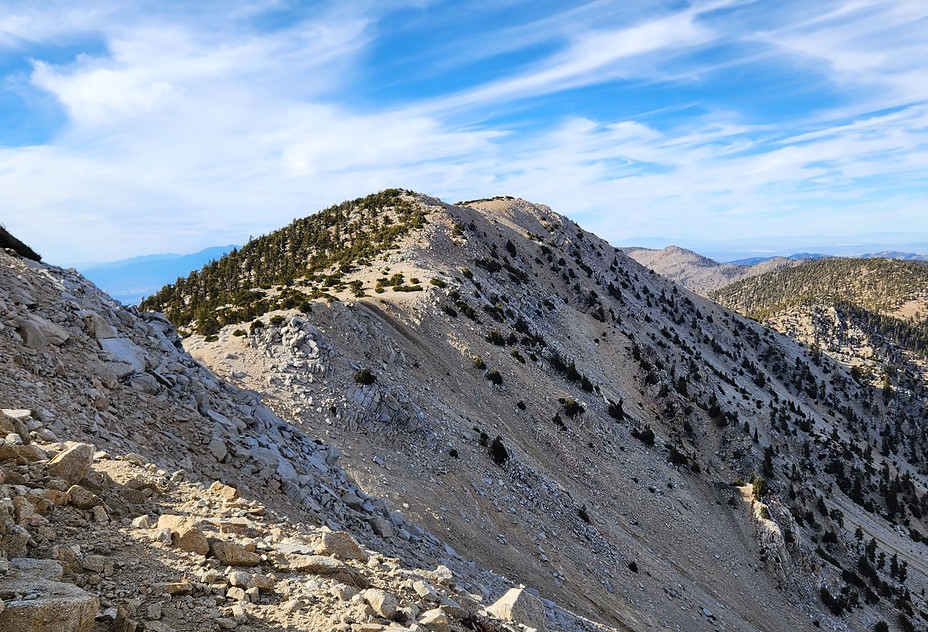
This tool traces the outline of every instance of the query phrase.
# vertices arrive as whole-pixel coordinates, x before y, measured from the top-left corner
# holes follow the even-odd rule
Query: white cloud
[[[66,3],[44,13],[23,2],[0,21],[0,49],[24,51],[30,42],[61,42],[93,32],[106,46],[67,62],[34,59],[31,83],[62,106],[68,121],[46,145],[0,148],[0,197],[8,227],[55,262],[125,257],[146,252],[194,250],[219,243],[239,242],[330,204],[390,186],[408,187],[452,200],[499,194],[519,195],[552,205],[611,239],[659,234],[720,239],[730,235],[862,233],[896,223],[927,233],[923,204],[928,168],[928,109],[920,80],[926,44],[917,35],[925,14],[907,3],[859,4],[833,2],[811,16],[797,2],[768,20],[765,7],[732,3],[698,4],[674,13],[653,13],[650,3],[593,3],[517,29],[488,30],[489,50],[510,51],[547,41],[553,51],[496,80],[387,108],[346,96],[367,86],[359,81],[385,5],[333,5],[278,29],[258,28],[252,21],[277,2],[260,5],[154,5],[98,4],[89,10]],[[672,117],[656,110],[640,117],[577,113],[557,117],[540,131],[495,123],[488,113],[540,96],[616,81],[686,83],[722,70],[710,51],[732,41],[767,46],[744,64],[788,56],[804,71],[849,91],[841,103],[777,125],[710,102]],[[740,16],[729,24],[719,17],[721,8]],[[452,64],[464,64],[475,55],[461,54]],[[688,56],[695,51],[705,54],[702,62]]]

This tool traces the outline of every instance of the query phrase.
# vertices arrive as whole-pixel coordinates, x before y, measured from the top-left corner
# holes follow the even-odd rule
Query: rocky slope
[[[229,385],[189,357],[172,325],[162,315],[122,307],[74,272],[47,266],[0,250],[0,496],[0,632],[189,632],[207,630],[518,630],[520,623],[541,629],[601,630],[457,554],[436,535],[404,517],[402,501],[392,505],[364,490],[339,465],[339,449],[287,423],[262,404],[256,393]]]
[[[631,248],[622,248],[623,252],[646,267],[694,292],[705,295],[737,281],[764,274],[773,270],[800,265],[806,260],[793,258],[777,257],[765,260],[752,265],[743,265],[717,262],[692,251],[675,246],[669,246],[663,249]]]
[[[926,472],[925,403],[916,393],[897,391],[883,397],[830,359],[663,279],[547,207],[505,197],[456,207],[418,194],[397,191],[340,205],[272,235],[273,242],[250,244],[250,253],[280,252],[290,262],[307,261],[311,270],[241,253],[159,294],[160,306],[181,317],[184,330],[207,330],[184,341],[194,355],[236,384],[263,392],[272,408],[342,448],[342,465],[364,488],[402,507],[405,515],[448,541],[457,553],[540,591],[556,602],[618,629],[871,629],[882,621],[907,629],[924,623]],[[405,227],[353,257],[361,217]],[[261,263],[273,267],[276,281],[256,281]]]

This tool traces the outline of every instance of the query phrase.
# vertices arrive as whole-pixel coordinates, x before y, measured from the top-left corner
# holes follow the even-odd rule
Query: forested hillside
[[[828,258],[809,261],[801,266],[777,269],[763,275],[735,282],[711,294],[711,298],[758,320],[763,320],[780,311],[805,303],[842,301],[877,314],[920,320],[928,315],[928,310],[918,308],[928,301],[928,262],[880,259]]]
[[[424,220],[423,212],[408,199],[400,189],[389,189],[384,191],[327,208],[262,237],[250,241],[239,250],[234,250],[219,260],[165,287],[142,303],[142,309],[162,311],[181,326],[194,322],[198,334],[211,335],[227,324],[247,322],[273,309],[291,309],[305,305],[307,300],[325,295],[331,289],[343,289],[342,275],[361,265],[369,263],[373,257],[393,247],[398,238],[421,226]]]

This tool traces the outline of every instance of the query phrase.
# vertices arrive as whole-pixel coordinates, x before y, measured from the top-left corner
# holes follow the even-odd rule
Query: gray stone
[[[544,605],[541,600],[521,588],[512,588],[498,600],[486,609],[489,613],[505,621],[517,623],[534,628],[540,632],[546,631],[546,613]]]
[[[145,353],[139,346],[127,338],[114,338],[99,339],[102,350],[107,352],[114,362],[110,367],[120,378],[136,373],[142,373],[145,369]]]
[[[25,345],[30,348],[40,351],[44,350],[49,342],[39,326],[34,322],[30,320],[24,320],[19,325],[19,332]]]
[[[375,534],[384,538],[388,538],[393,537],[394,534],[393,525],[391,521],[381,516],[374,516],[370,518],[370,522],[372,529]]]
[[[217,461],[221,462],[228,456],[228,451],[225,443],[221,438],[213,436],[207,447],[211,454]]]

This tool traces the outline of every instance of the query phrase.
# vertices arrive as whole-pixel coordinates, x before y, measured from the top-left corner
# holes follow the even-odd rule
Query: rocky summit
[[[331,207],[257,239],[157,293],[138,310],[121,307],[76,274],[11,254],[1,255],[1,388],[7,434],[0,451],[4,480],[0,630],[607,630],[913,630],[928,624],[925,398],[913,389],[877,389],[848,366],[664,279],[546,206],[508,197],[452,203],[396,188]]]

